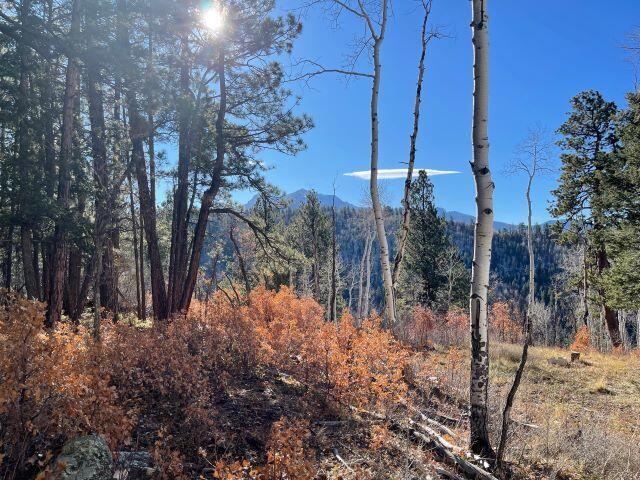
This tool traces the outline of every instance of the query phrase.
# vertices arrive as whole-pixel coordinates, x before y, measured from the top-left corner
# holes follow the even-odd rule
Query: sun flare
[[[212,32],[216,33],[221,31],[224,26],[224,15],[223,10],[213,7],[206,10],[202,13],[202,20],[205,27]]]

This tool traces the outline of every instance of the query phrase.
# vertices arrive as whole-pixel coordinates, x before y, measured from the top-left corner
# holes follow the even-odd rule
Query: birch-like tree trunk
[[[388,0],[382,0],[382,16],[379,34],[375,34],[373,29],[370,29],[374,39],[373,52],[374,75],[372,88],[371,101],[371,164],[370,189],[373,211],[378,242],[385,301],[384,310],[384,323],[391,328],[395,323],[395,299],[392,274],[382,206],[380,200],[378,188],[379,131],[379,120],[378,109],[381,73],[380,51],[385,35],[388,11]]]
[[[522,378],[528,357],[528,348],[530,343],[533,320],[533,314],[535,298],[535,262],[533,246],[532,213],[531,189],[536,169],[535,158],[533,160],[533,167],[530,171],[526,191],[526,196],[528,211],[527,236],[527,241],[529,261],[529,291],[527,311],[524,327],[524,332],[523,347],[520,362],[516,371],[512,385],[508,393],[503,411],[501,432],[496,461],[498,468],[501,468],[508,437],[508,431],[510,420],[510,415],[514,400]]]
[[[492,459],[495,455],[491,447],[488,432],[489,349],[487,303],[493,231],[493,195],[494,185],[489,167],[488,115],[488,55],[489,51],[488,32],[487,0],[472,0],[473,17],[472,24],[474,55],[474,91],[472,137],[473,149],[473,160],[471,165],[476,187],[476,223],[475,227],[470,300],[471,365],[470,386],[470,447],[473,453]]]
[[[337,254],[336,231],[336,226],[335,189],[335,185],[334,183],[332,206],[332,257],[331,280],[330,305],[330,322],[335,323],[337,322]]]

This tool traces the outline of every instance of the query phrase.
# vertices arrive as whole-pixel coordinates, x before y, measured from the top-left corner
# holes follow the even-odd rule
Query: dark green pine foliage
[[[595,267],[592,281],[597,303],[603,307],[605,320],[613,346],[621,346],[622,340],[620,336],[617,313],[610,307],[602,281],[611,265],[607,250],[607,237],[613,224],[609,213],[616,196],[615,191],[620,188],[620,171],[623,166],[620,142],[617,133],[618,109],[614,103],[606,101],[599,92],[585,90],[571,100],[572,110],[567,119],[557,131],[563,137],[557,144],[564,150],[561,155],[562,171],[558,187],[553,192],[555,199],[550,210],[553,216],[558,219],[557,228],[560,240],[573,245],[585,241],[591,253],[590,261]]]
[[[331,261],[330,255],[331,223],[328,211],[320,203],[316,192],[312,189],[307,195],[305,203],[299,209],[293,220],[292,228],[294,241],[298,249],[309,262],[309,280],[313,297],[323,305],[328,295],[326,288],[327,269]]]
[[[557,144],[564,150],[561,155],[562,169],[558,188],[553,191],[554,201],[550,210],[552,215],[559,220],[558,230],[561,239],[569,243],[575,243],[577,236],[589,235],[594,246],[604,246],[604,232],[608,221],[606,213],[611,204],[611,193],[615,190],[620,166],[620,155],[615,154],[619,151],[620,145],[616,130],[618,111],[615,103],[606,101],[599,92],[585,90],[571,99],[572,111],[566,121],[557,131],[563,137]]]
[[[424,171],[420,171],[418,178],[413,181],[410,192],[409,201],[411,215],[410,219],[411,223],[406,246],[406,257],[404,261],[399,290],[402,298],[406,301],[413,304],[417,303],[430,308],[434,308],[442,296],[447,280],[443,266],[443,256],[451,244],[446,231],[446,220],[438,214],[434,201],[433,185]]]
[[[613,308],[628,309],[640,309],[640,109],[640,94],[632,93],[627,96],[629,107],[622,115],[618,132],[623,147],[618,153],[618,170],[614,188],[609,191],[607,216],[615,223],[615,228],[608,229],[606,237],[611,266],[606,272],[603,280],[607,301]]]

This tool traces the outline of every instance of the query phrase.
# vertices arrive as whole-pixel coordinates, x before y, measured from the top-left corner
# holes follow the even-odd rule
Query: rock
[[[564,358],[560,357],[552,357],[547,360],[549,364],[567,368],[571,367],[570,366],[570,362]]]
[[[113,458],[106,442],[103,437],[96,435],[88,435],[90,436],[78,437],[68,442],[64,445],[60,456],[56,459],[54,471],[58,473],[55,478],[62,480],[108,480],[112,479],[113,471]]]
[[[118,453],[118,459],[116,463],[116,471],[113,478],[120,480],[140,480],[148,478],[154,474],[155,470],[153,467],[153,461],[152,457],[148,452],[142,451],[132,452],[122,451]]]

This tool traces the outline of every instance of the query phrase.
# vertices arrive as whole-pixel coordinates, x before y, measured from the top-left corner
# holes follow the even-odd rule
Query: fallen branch
[[[435,455],[438,458],[445,463],[456,467],[470,478],[474,480],[499,480],[490,473],[455,454],[448,449],[434,438],[431,438],[421,432],[414,430],[413,435],[428,445]]]
[[[347,463],[339,453],[336,447],[333,448],[333,453],[336,458],[344,467],[348,469],[350,473],[354,474],[356,473]]]
[[[409,409],[414,412],[420,417],[422,421],[426,422],[435,428],[439,430],[444,434],[446,434],[452,437],[456,437],[457,436],[455,432],[446,426],[442,424],[434,419],[428,416],[424,413],[415,407],[405,402],[404,405]],[[455,420],[456,419],[450,419]]]
[[[363,413],[372,416],[377,419],[384,420],[395,429],[423,442],[434,454],[440,461],[456,468],[473,480],[498,480],[495,476],[451,451],[452,449],[462,450],[457,447],[455,447],[438,435],[432,429],[411,420],[408,421],[414,428],[408,427],[378,413],[360,409],[350,405],[351,410],[357,413]]]
[[[461,477],[448,471],[438,468],[437,467],[436,472],[441,478],[443,478],[449,480],[465,480]]]
[[[458,452],[462,452],[461,448],[454,445],[439,435],[439,434],[429,427],[409,419],[409,424],[414,428],[421,431],[421,433],[425,434],[437,441],[444,447],[452,451]]]

